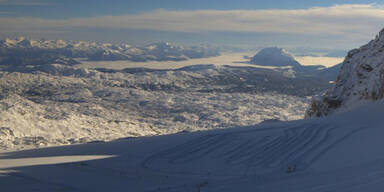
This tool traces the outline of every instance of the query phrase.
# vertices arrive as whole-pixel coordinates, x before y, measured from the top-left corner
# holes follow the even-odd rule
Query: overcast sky
[[[374,37],[384,26],[384,1],[371,1],[357,0],[353,1],[337,0],[262,0],[134,0],[0,0],[0,34],[3,38],[10,37],[25,36],[31,38],[62,39],[109,41],[142,44],[155,41],[168,41],[183,44],[198,44],[202,43],[242,47],[254,47],[277,46],[289,48],[298,48],[350,49],[365,43]]]

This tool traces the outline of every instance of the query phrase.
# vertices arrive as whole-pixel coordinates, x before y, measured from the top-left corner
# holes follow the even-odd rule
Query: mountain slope
[[[312,103],[311,107],[307,112],[308,117],[329,115],[335,112],[335,111],[346,110],[360,104],[371,101],[375,101],[383,98],[384,96],[384,52],[384,30],[378,34],[376,38],[365,45],[357,49],[355,49],[349,52],[344,61],[340,70],[335,86],[324,94],[321,98],[315,99]]]
[[[43,191],[128,191],[185,191],[228,192],[232,191],[295,192],[314,192],[335,191],[340,192],[381,191],[384,187],[384,154],[380,146],[384,145],[382,128],[384,103],[379,102],[349,112],[327,117],[280,123],[267,123],[262,125],[215,131],[179,134],[156,137],[129,139],[106,143],[101,143],[1,153],[0,170],[2,189],[8,191],[26,191],[36,189]],[[24,185],[14,185],[22,181]]]

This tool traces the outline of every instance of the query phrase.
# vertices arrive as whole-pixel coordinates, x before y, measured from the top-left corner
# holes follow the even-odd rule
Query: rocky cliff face
[[[343,63],[334,87],[326,92],[324,95],[319,98],[313,100],[311,105],[306,114],[307,117],[316,117],[328,115],[338,111],[346,110],[355,106],[366,102],[378,100],[384,98],[384,28],[376,37],[376,38],[365,45],[357,49],[351,50],[346,57]]]

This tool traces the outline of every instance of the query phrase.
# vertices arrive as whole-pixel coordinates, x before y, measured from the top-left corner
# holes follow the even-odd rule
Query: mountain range
[[[178,46],[165,42],[154,43],[144,46],[134,46],[123,43],[118,44],[77,41],[51,40],[30,40],[22,37],[17,39],[11,39],[7,38],[0,41],[0,66],[14,66],[57,64],[74,65],[79,63],[75,58],[85,58],[91,61],[109,61],[124,60],[141,62],[150,61],[179,61],[194,58],[200,58],[216,56],[220,54],[218,49],[216,48],[204,46],[192,46],[188,47]]]

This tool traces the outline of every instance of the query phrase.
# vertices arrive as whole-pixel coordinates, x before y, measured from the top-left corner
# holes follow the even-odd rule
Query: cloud
[[[315,37],[334,36],[338,36],[346,41],[360,39],[369,39],[381,29],[384,21],[384,7],[374,4],[348,4],[346,5],[336,5],[329,7],[314,7],[306,9],[286,10],[279,9],[271,10],[188,10],[181,11],[165,10],[157,10],[136,14],[116,16],[102,16],[83,18],[74,18],[62,20],[55,20],[36,18],[0,18],[0,25],[8,27],[1,28],[0,32],[5,31],[25,31],[52,30],[56,29],[61,30],[69,30],[75,28],[116,29],[129,29],[162,31],[173,32],[189,32],[193,33],[216,32],[271,33],[306,35],[310,34]],[[0,3],[9,1],[0,0]]]

